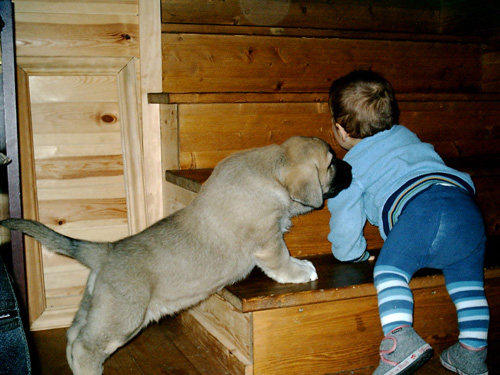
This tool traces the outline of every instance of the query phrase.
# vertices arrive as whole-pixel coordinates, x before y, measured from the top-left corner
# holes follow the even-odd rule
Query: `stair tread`
[[[148,93],[148,102],[151,104],[186,104],[209,103],[272,103],[301,102],[305,103],[316,102],[328,102],[328,92],[202,92],[198,93],[184,92],[157,92],[155,93]],[[468,92],[417,92],[415,93],[397,93],[397,102],[449,102],[472,101],[476,102],[493,101],[500,101],[500,93]]]
[[[347,263],[338,261],[330,254],[320,254],[306,257],[315,265],[319,280],[302,284],[280,284],[269,278],[260,269],[255,268],[247,278],[233,285],[228,286],[218,293],[240,311],[246,312],[285,307],[297,306],[306,304],[347,299],[376,295],[376,291],[373,285],[373,269],[375,262],[371,261],[356,263]],[[500,238],[494,237],[488,239],[487,254],[485,265],[485,279],[500,278]],[[444,285],[444,279],[440,271],[431,269],[425,269],[416,273],[410,284],[412,289],[429,288]]]

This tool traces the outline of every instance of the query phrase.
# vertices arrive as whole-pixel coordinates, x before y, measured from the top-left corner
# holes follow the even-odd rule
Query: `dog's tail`
[[[36,221],[12,218],[0,221],[0,225],[10,229],[19,231],[35,239],[51,251],[71,257],[79,261],[92,269],[98,268],[111,246],[111,243],[101,242],[96,242],[74,239],[58,233],[44,225]]]

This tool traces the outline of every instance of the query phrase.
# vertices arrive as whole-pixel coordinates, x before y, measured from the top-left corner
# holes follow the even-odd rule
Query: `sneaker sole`
[[[432,357],[433,353],[433,348],[428,344],[426,344],[416,350],[392,369],[383,375],[410,375],[420,367]]]
[[[449,363],[444,360],[442,356],[440,356],[440,362],[444,368],[445,367],[448,370],[458,374],[461,375],[488,375],[488,372],[483,373],[479,374],[469,374],[465,373],[453,366]]]

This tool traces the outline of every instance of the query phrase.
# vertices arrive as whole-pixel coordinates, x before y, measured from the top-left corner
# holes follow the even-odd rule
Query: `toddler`
[[[443,366],[456,373],[468,375],[484,375],[489,373],[486,363],[489,310],[484,291],[484,274],[485,230],[481,214],[474,200],[474,185],[469,175],[447,167],[431,145],[420,141],[418,137],[404,126],[396,125],[398,110],[391,85],[382,76],[370,71],[355,71],[335,81],[332,85],[329,98],[334,136],[339,145],[348,151],[343,159],[352,165],[353,180],[349,188],[327,202],[331,214],[329,238],[334,256],[341,261],[360,262],[370,258],[362,231],[367,220],[379,227],[384,243],[374,267],[374,283],[377,291],[379,311],[384,337],[380,345],[380,363],[373,375],[411,374],[432,356],[432,348],[413,330],[413,295],[409,287],[410,278],[421,268],[433,268],[442,270],[448,292],[457,310],[460,340],[441,354],[440,359]]]

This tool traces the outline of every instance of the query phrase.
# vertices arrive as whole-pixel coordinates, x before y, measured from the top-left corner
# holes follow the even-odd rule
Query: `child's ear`
[[[348,133],[346,131],[339,123],[335,123],[335,126],[338,132],[341,136],[343,142],[345,142],[349,137]]]

